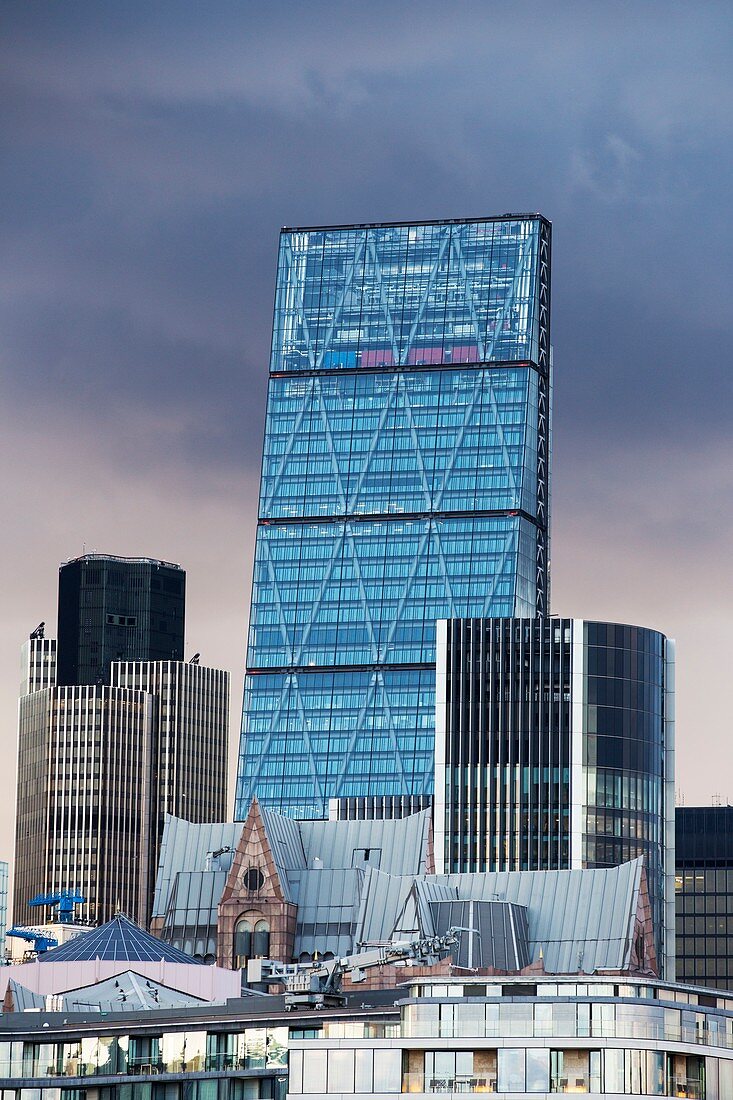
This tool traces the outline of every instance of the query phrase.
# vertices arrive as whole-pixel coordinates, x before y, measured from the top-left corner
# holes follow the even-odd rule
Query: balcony
[[[496,1093],[497,1088],[496,1076],[475,1076],[463,1075],[430,1077],[420,1073],[403,1073],[402,1093],[411,1093],[461,1094],[470,1093]]]

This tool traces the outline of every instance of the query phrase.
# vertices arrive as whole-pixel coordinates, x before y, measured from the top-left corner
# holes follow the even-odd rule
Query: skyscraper
[[[185,571],[178,565],[147,558],[131,558],[92,553],[72,560],[60,566],[59,573],[57,681],[59,685],[110,684],[110,662],[120,660],[181,660],[183,656],[185,616]]]
[[[81,919],[94,922],[109,919],[119,907],[136,921],[145,920],[147,879],[150,856],[151,760],[156,698],[139,690],[112,688],[106,685],[74,685],[44,688],[21,697],[19,711],[18,764],[13,915],[16,924],[43,922],[52,913],[27,908],[28,901],[37,895],[70,888],[81,891],[87,902],[77,910]]]
[[[142,924],[148,920],[165,814],[176,814],[195,822],[218,821],[226,815],[229,673],[190,662],[146,659],[148,653],[182,652],[186,573],[180,567],[152,560],[90,555],[60,568],[59,615],[64,641],[45,638],[42,623],[23,646],[19,730],[14,903],[15,922],[26,923],[31,915],[26,902],[35,895],[70,888],[79,890],[88,899],[78,914],[86,920],[108,921],[119,908]],[[88,677],[81,683],[59,682],[56,672],[66,667]],[[111,659],[124,650],[126,660]]]
[[[733,805],[704,807],[676,807],[676,902],[677,934],[676,938],[677,974],[680,981],[729,990],[733,987]]]
[[[155,884],[157,865],[166,815],[180,816],[191,822],[223,821],[227,814],[229,699],[229,673],[192,662],[159,661],[112,663],[112,685],[120,689],[139,689],[155,698],[155,717],[151,751],[152,794],[150,820],[150,850],[146,902],[149,917]]]
[[[7,926],[8,883],[8,874],[9,870],[7,861],[0,861],[0,940],[4,945]]]
[[[674,643],[657,631],[635,626],[571,619],[539,617],[449,621],[438,623],[435,806],[435,860],[438,873],[615,866],[643,854],[655,930],[659,933],[657,954],[668,977],[674,974],[674,769],[675,686]]]
[[[479,220],[283,230],[281,234],[235,814],[244,818],[252,796],[295,816],[326,816],[330,803],[375,799],[410,805],[433,793],[435,620],[447,616],[532,615],[546,611],[550,445],[550,224],[537,214]]]

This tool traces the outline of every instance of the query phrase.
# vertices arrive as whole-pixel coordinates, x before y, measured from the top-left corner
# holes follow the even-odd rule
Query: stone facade
[[[256,798],[252,804],[237,846],[218,909],[217,963],[230,969],[236,965],[235,952],[235,928],[241,919],[247,920],[254,929],[259,921],[267,923],[269,934],[269,944],[266,953],[269,958],[290,961],[293,955],[297,913],[297,906],[286,898],[277,870]]]

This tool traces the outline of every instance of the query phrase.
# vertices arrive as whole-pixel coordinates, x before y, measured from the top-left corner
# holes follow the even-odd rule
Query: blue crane
[[[19,938],[31,943],[33,952],[40,955],[52,947],[56,947],[58,943],[57,939],[51,936],[46,935],[41,929],[26,927],[13,927],[7,932],[7,936]]]
[[[73,924],[74,905],[85,903],[86,899],[80,892],[72,890],[62,890],[45,894],[38,894],[27,903],[31,907],[47,906],[57,909],[59,924]]]

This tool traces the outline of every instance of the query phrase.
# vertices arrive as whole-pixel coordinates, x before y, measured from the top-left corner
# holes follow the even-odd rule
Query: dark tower
[[[140,660],[183,660],[184,642],[186,573],[180,566],[148,558],[128,558],[99,554],[88,554],[61,565],[59,573],[57,685],[110,684],[110,662]]]

